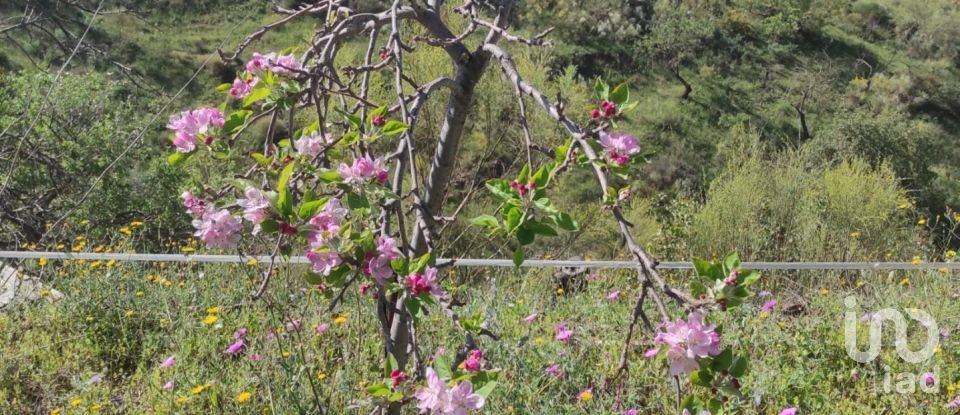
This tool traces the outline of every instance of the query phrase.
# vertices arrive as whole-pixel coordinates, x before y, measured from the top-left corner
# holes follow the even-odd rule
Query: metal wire
[[[199,263],[242,263],[254,259],[259,262],[270,262],[270,255],[241,256],[237,255],[140,254],[124,253],[85,253],[18,251],[0,251],[0,258],[17,259],[34,259],[45,258],[49,260],[110,260],[134,262],[176,262]],[[946,268],[952,270],[960,270],[960,263],[946,263],[928,262],[916,264],[909,262],[744,262],[742,266],[749,269],[766,270],[925,270]],[[617,269],[631,269],[639,266],[634,261],[584,260],[562,260],[528,259],[520,266],[527,268],[544,268],[579,267]],[[440,258],[438,264],[446,266],[469,267],[513,267],[513,261],[508,259]],[[692,263],[687,261],[665,261],[659,263],[658,268],[675,270],[692,269]],[[304,264],[310,262],[303,256],[291,256],[287,263]]]

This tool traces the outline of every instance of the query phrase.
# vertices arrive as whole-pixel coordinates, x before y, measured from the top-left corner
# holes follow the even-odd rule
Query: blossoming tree
[[[499,68],[517,95],[528,162],[515,177],[489,177],[485,187],[501,203],[495,212],[470,219],[474,225],[517,239],[513,260],[518,267],[525,259],[525,247],[540,238],[578,230],[577,222],[548,199],[554,178],[572,168],[592,170],[603,196],[600,202],[609,210],[634,261],[642,288],[626,336],[619,367],[622,374],[630,359],[635,326],[642,322],[662,347],[648,351],[646,357],[667,359],[671,376],[687,376],[710,392],[689,395],[679,404],[690,411],[722,410],[722,395],[739,394],[738,378],[746,370],[746,361],[723,348],[717,331],[705,319],[707,309],[736,307],[749,295],[746,289],[760,274],[740,270],[736,256],[715,263],[696,262],[702,280],[691,283],[691,294],[673,287],[658,273],[655,261],[635,242],[620,207],[629,190],[613,188],[611,176],[629,176],[642,161],[636,139],[618,128],[617,119],[635,106],[625,85],[611,87],[598,79],[594,89],[597,107],[577,118],[565,113],[561,97],[552,100],[522,78],[510,55],[497,44],[502,40],[534,46],[544,45],[549,29],[532,38],[517,37],[507,27],[514,1],[504,1],[490,11],[485,3],[467,0],[455,8],[445,7],[442,0],[397,1],[379,13],[353,12],[344,0],[325,0],[295,9],[275,8],[284,17],[248,36],[226,61],[238,62],[245,49],[270,30],[306,16],[323,16],[323,22],[304,53],[253,53],[233,82],[220,87],[226,98],[222,105],[185,111],[169,118],[175,152],[168,159],[173,165],[201,155],[219,159],[256,120],[269,119],[262,152],[251,155],[255,162],[243,177],[217,192],[183,192],[183,203],[201,240],[210,248],[234,249],[244,232],[269,238],[273,243],[272,261],[253,297],[259,297],[268,286],[276,258],[303,253],[312,265],[306,281],[337,291],[330,308],[336,308],[345,291],[355,285],[365,292],[373,289],[382,334],[384,379],[366,389],[378,412],[399,413],[403,405],[415,401],[422,413],[461,414],[480,409],[495,383],[495,374],[484,371],[477,335],[496,336],[486,328],[469,327],[459,320],[454,299],[442,287],[442,265],[432,254],[438,245],[437,224],[456,219],[443,215],[441,199],[450,180],[478,82],[491,65]],[[465,339],[452,361],[437,357],[431,367],[420,358],[416,324],[427,308],[443,311]],[[456,72],[420,84],[404,72],[404,54],[413,53],[420,47],[442,47]],[[565,143],[552,149],[539,145],[529,132],[525,102],[530,99],[570,133]],[[413,138],[425,103],[441,88],[450,91],[433,148],[416,148]],[[343,43],[364,33],[368,38],[363,67],[348,67],[337,62]],[[371,102],[370,81],[372,71],[392,71],[394,98],[391,102]],[[671,320],[666,299],[689,312],[687,320]],[[468,23],[464,33],[452,33],[446,20],[458,15]],[[434,152],[422,183],[417,158],[425,151]],[[646,314],[648,298],[663,322],[657,329]],[[393,152],[375,155],[373,143],[394,142]],[[291,137],[276,141],[277,126],[285,120]],[[313,123],[298,125],[294,114],[308,110]],[[569,339],[574,331],[558,326],[557,338]],[[430,36],[413,36],[404,29],[413,25]],[[243,351],[242,337],[227,350],[232,354]],[[466,39],[482,39],[478,47],[468,48]]]

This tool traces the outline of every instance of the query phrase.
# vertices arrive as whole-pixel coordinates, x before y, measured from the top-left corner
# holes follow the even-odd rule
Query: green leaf
[[[368,114],[368,116],[366,122],[372,124],[372,121],[373,117],[378,116],[382,116],[386,114],[387,108],[386,106],[382,106],[371,110]]]
[[[748,286],[759,280],[761,276],[760,272],[753,270],[746,270],[748,271],[743,271],[740,275],[739,279],[740,285],[744,286]]]
[[[242,106],[247,107],[256,102],[270,96],[272,90],[267,86],[262,87],[258,87],[253,89],[243,100]]]
[[[559,146],[554,149],[555,155],[555,161],[557,165],[561,165],[566,159],[567,153],[569,149],[573,142],[572,138],[568,138],[563,144]]]
[[[516,267],[519,267],[525,260],[525,254],[524,249],[522,245],[521,245],[516,248],[516,249],[513,256],[513,262]]]
[[[278,211],[285,217],[289,217],[294,213],[293,210],[292,194],[285,188],[279,191],[276,206]]]
[[[517,177],[517,181],[524,185],[527,184],[529,177],[531,168],[529,164],[525,164],[519,173]]]
[[[474,225],[487,227],[496,229],[500,227],[499,222],[493,215],[484,214],[471,219],[470,222]]]
[[[548,198],[540,198],[533,201],[536,208],[545,212],[546,213],[553,215],[559,214],[560,212],[552,203]]]
[[[616,104],[619,107],[623,105],[629,98],[629,90],[626,84],[621,83],[611,92],[609,96],[609,100]]]
[[[497,385],[497,382],[492,380],[487,382],[479,389],[473,392],[485,398],[487,398],[493,390]]]
[[[412,273],[419,273],[423,271],[433,260],[433,256],[431,252],[428,252],[417,259],[413,266],[409,272]]]
[[[232,87],[232,83],[222,83],[217,86],[216,89],[219,92],[228,92]]]
[[[697,370],[691,373],[690,378],[692,384],[705,387],[711,387],[711,383],[714,377],[708,371],[702,370]]]
[[[316,200],[306,202],[302,203],[298,211],[298,217],[303,218],[310,218],[314,216],[316,212],[323,208],[326,204],[329,198],[324,196],[323,198]]]
[[[404,305],[411,317],[413,317],[414,321],[418,321],[422,315],[422,305],[420,300],[417,296],[413,296],[406,299]]]
[[[350,131],[345,133],[341,140],[337,144],[344,146],[349,146],[359,142],[361,138],[360,134],[355,131]]]
[[[594,92],[597,100],[604,100],[608,98],[609,92],[609,87],[599,76],[595,82],[594,88]]]
[[[398,258],[390,262],[391,269],[399,275],[403,276],[405,275],[409,275],[408,266],[408,260],[405,258]]]
[[[222,127],[221,131],[227,134],[232,134],[238,130],[244,125],[246,121],[253,112],[249,110],[239,110],[230,114],[229,118],[225,121]]]
[[[451,363],[446,355],[439,355],[435,357],[433,366],[438,376],[443,380],[448,380],[452,378]]]
[[[704,294],[707,294],[708,290],[707,290],[706,286],[698,281],[692,281],[690,284],[691,293],[694,297],[698,297]]]
[[[711,272],[712,265],[711,263],[699,258],[693,258],[693,264],[695,269],[700,276],[709,277]]]
[[[287,189],[288,182],[291,177],[296,164],[296,162],[291,162],[286,165],[282,171],[278,180],[277,191],[279,192]]]
[[[384,397],[390,394],[392,390],[386,384],[382,383],[378,383],[367,387],[365,391],[374,397]]]
[[[729,368],[733,360],[733,354],[730,348],[728,346],[719,354],[713,358],[713,362],[711,364],[711,369],[717,372],[721,372]]]
[[[280,227],[277,221],[271,219],[267,219],[260,223],[260,227],[261,231],[267,234],[270,234],[278,232]]]
[[[522,211],[518,208],[512,205],[506,212],[505,220],[505,224],[509,233],[513,233],[519,226],[522,222]]]
[[[536,234],[548,236],[558,236],[557,231],[548,225],[544,223],[540,222],[529,221],[524,225]]]
[[[541,189],[545,187],[549,182],[550,178],[550,173],[553,168],[553,163],[548,163],[545,165],[540,167],[533,175],[531,179],[534,182],[537,189]]]
[[[352,192],[347,192],[347,198],[348,206],[352,209],[369,208],[370,206],[369,201],[365,195]]]
[[[328,276],[325,277],[328,284],[335,287],[342,287],[346,280],[346,276],[351,272],[351,268],[347,266],[340,266],[333,269]]]
[[[568,214],[562,212],[556,215],[555,220],[556,224],[562,229],[566,231],[574,232],[579,230],[579,224]]]
[[[353,129],[360,129],[362,122],[359,116],[349,113],[340,109],[336,109],[334,110],[346,117],[353,127]]]
[[[494,179],[492,180],[488,180],[485,184],[486,188],[497,198],[502,202],[506,202],[512,199],[515,199],[515,195],[509,185],[509,183],[502,179]]]
[[[178,166],[192,156],[193,152],[189,153],[183,153],[177,152],[168,156],[167,160],[169,165],[174,166]]]
[[[386,123],[381,130],[382,134],[389,136],[401,134],[409,128],[409,126],[399,121],[391,120]]]
[[[739,268],[741,263],[739,258],[737,254],[734,252],[729,254],[724,258],[724,262],[725,274],[730,272],[731,270]]]
[[[262,167],[266,167],[270,165],[271,164],[271,160],[266,158],[263,154],[259,153],[253,153],[252,156],[258,164]]]
[[[327,183],[337,183],[343,180],[336,170],[329,170],[321,172],[316,175],[318,179]]]
[[[399,368],[399,365],[395,357],[392,353],[388,353],[387,360],[385,363],[384,372],[385,370],[384,376],[389,377],[393,369]]]
[[[309,284],[314,285],[318,285],[324,282],[324,276],[320,274],[309,271],[305,274],[305,279]]]
[[[533,230],[529,229],[525,223],[518,229],[517,234],[518,242],[523,246],[528,245],[533,242],[535,238],[535,234]]]
[[[729,369],[729,374],[735,378],[739,378],[745,375],[748,368],[748,362],[745,358],[741,357],[736,357],[733,361]]]

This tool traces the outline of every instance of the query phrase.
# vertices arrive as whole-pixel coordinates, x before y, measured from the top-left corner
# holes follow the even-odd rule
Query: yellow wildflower
[[[856,284],[857,288],[862,287],[865,285],[865,282],[863,281],[857,281]]]
[[[921,257],[919,256],[914,256],[912,259],[911,264],[914,265],[919,265],[922,261]]]
[[[144,292],[142,291],[138,291],[134,294],[138,297],[142,297],[144,296]]]
[[[825,296],[829,294],[829,290],[825,288],[823,288],[820,290],[820,294],[823,296]]]
[[[349,317],[349,313],[345,313],[341,315],[340,315],[332,321],[336,324],[341,325],[347,322],[347,317]]]
[[[76,407],[82,404],[83,402],[83,400],[79,398],[75,398],[69,402],[69,405],[72,407]]]
[[[898,284],[904,287],[909,285],[910,283],[910,279],[908,278],[904,278],[900,280]]]
[[[953,259],[957,254],[957,252],[953,250],[949,250],[945,252],[945,257],[949,259]]]
[[[208,314],[218,314],[220,311],[220,307],[218,306],[213,306],[215,307],[211,307],[206,310]]]
[[[61,411],[61,408],[58,407],[51,410],[50,415],[60,415]]]
[[[556,289],[556,294],[559,295],[563,295],[564,293],[564,289],[561,287],[560,287]]]
[[[218,317],[215,315],[208,315],[203,321],[205,325],[212,325],[218,321]]]
[[[63,251],[61,250],[65,249],[65,244],[61,243],[57,245],[56,248],[59,251]]]
[[[283,358],[288,358],[290,355],[290,353],[286,351],[283,351],[281,354]]]
[[[39,292],[40,295],[43,296],[47,296],[50,294],[50,290],[48,289],[41,289]]]
[[[135,220],[135,221],[130,222],[129,226],[134,227],[139,227],[144,225],[144,222],[139,221]]]
[[[544,339],[541,337],[536,337],[534,341],[536,342],[534,343],[540,344],[544,343]]]
[[[187,403],[189,399],[186,397],[178,397],[175,401],[176,404],[179,405],[183,405]]]
[[[252,396],[253,396],[251,392],[247,391],[243,391],[237,395],[236,399],[238,403],[244,403],[250,400]]]
[[[85,317],[86,321],[90,322],[94,321],[94,317],[89,315]]]
[[[133,234],[129,227],[124,227],[119,230],[120,233],[130,236],[129,235]]]
[[[127,317],[132,317],[134,315],[134,311],[129,309],[125,313]]]
[[[185,253],[189,253],[194,251],[194,248],[188,246],[184,246],[180,248],[181,252]]]
[[[45,267],[48,263],[48,261],[46,257],[42,257],[38,259],[38,265],[41,267]]]
[[[89,220],[85,219],[80,221],[80,225],[85,225],[89,224]]]
[[[910,206],[909,202],[904,202],[899,205],[898,206],[899,209],[906,209],[910,207]]]
[[[589,389],[587,390],[581,391],[579,395],[580,400],[587,402],[593,399],[593,393]]]
[[[102,409],[102,405],[100,404],[95,404],[90,406],[90,411],[93,412],[98,412]]]
[[[326,379],[327,377],[328,376],[324,373],[319,373],[318,376],[318,380],[320,380],[322,381]]]
[[[764,311],[760,313],[758,317],[760,320],[764,320],[769,316],[769,312],[765,311]]]
[[[918,225],[925,225],[927,222],[926,218],[921,217],[917,222]]]
[[[199,385],[191,389],[191,394],[197,395],[201,393],[207,388],[211,385],[207,384],[202,384],[204,385]]]
[[[938,269],[938,271],[945,274],[949,272],[948,268],[946,267],[942,267]]]
[[[257,265],[258,262],[257,261],[255,258],[252,258],[246,262],[246,265],[253,266]]]
[[[854,239],[856,239],[860,237],[861,233],[857,231],[853,231],[855,232],[851,232],[850,237]]]

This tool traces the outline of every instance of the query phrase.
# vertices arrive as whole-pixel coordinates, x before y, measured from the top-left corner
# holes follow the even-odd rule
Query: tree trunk
[[[692,92],[692,87],[690,83],[681,76],[679,65],[674,68],[673,74],[677,80],[678,79],[684,87],[684,92],[681,97],[681,99],[685,100],[689,99],[689,97]]]

